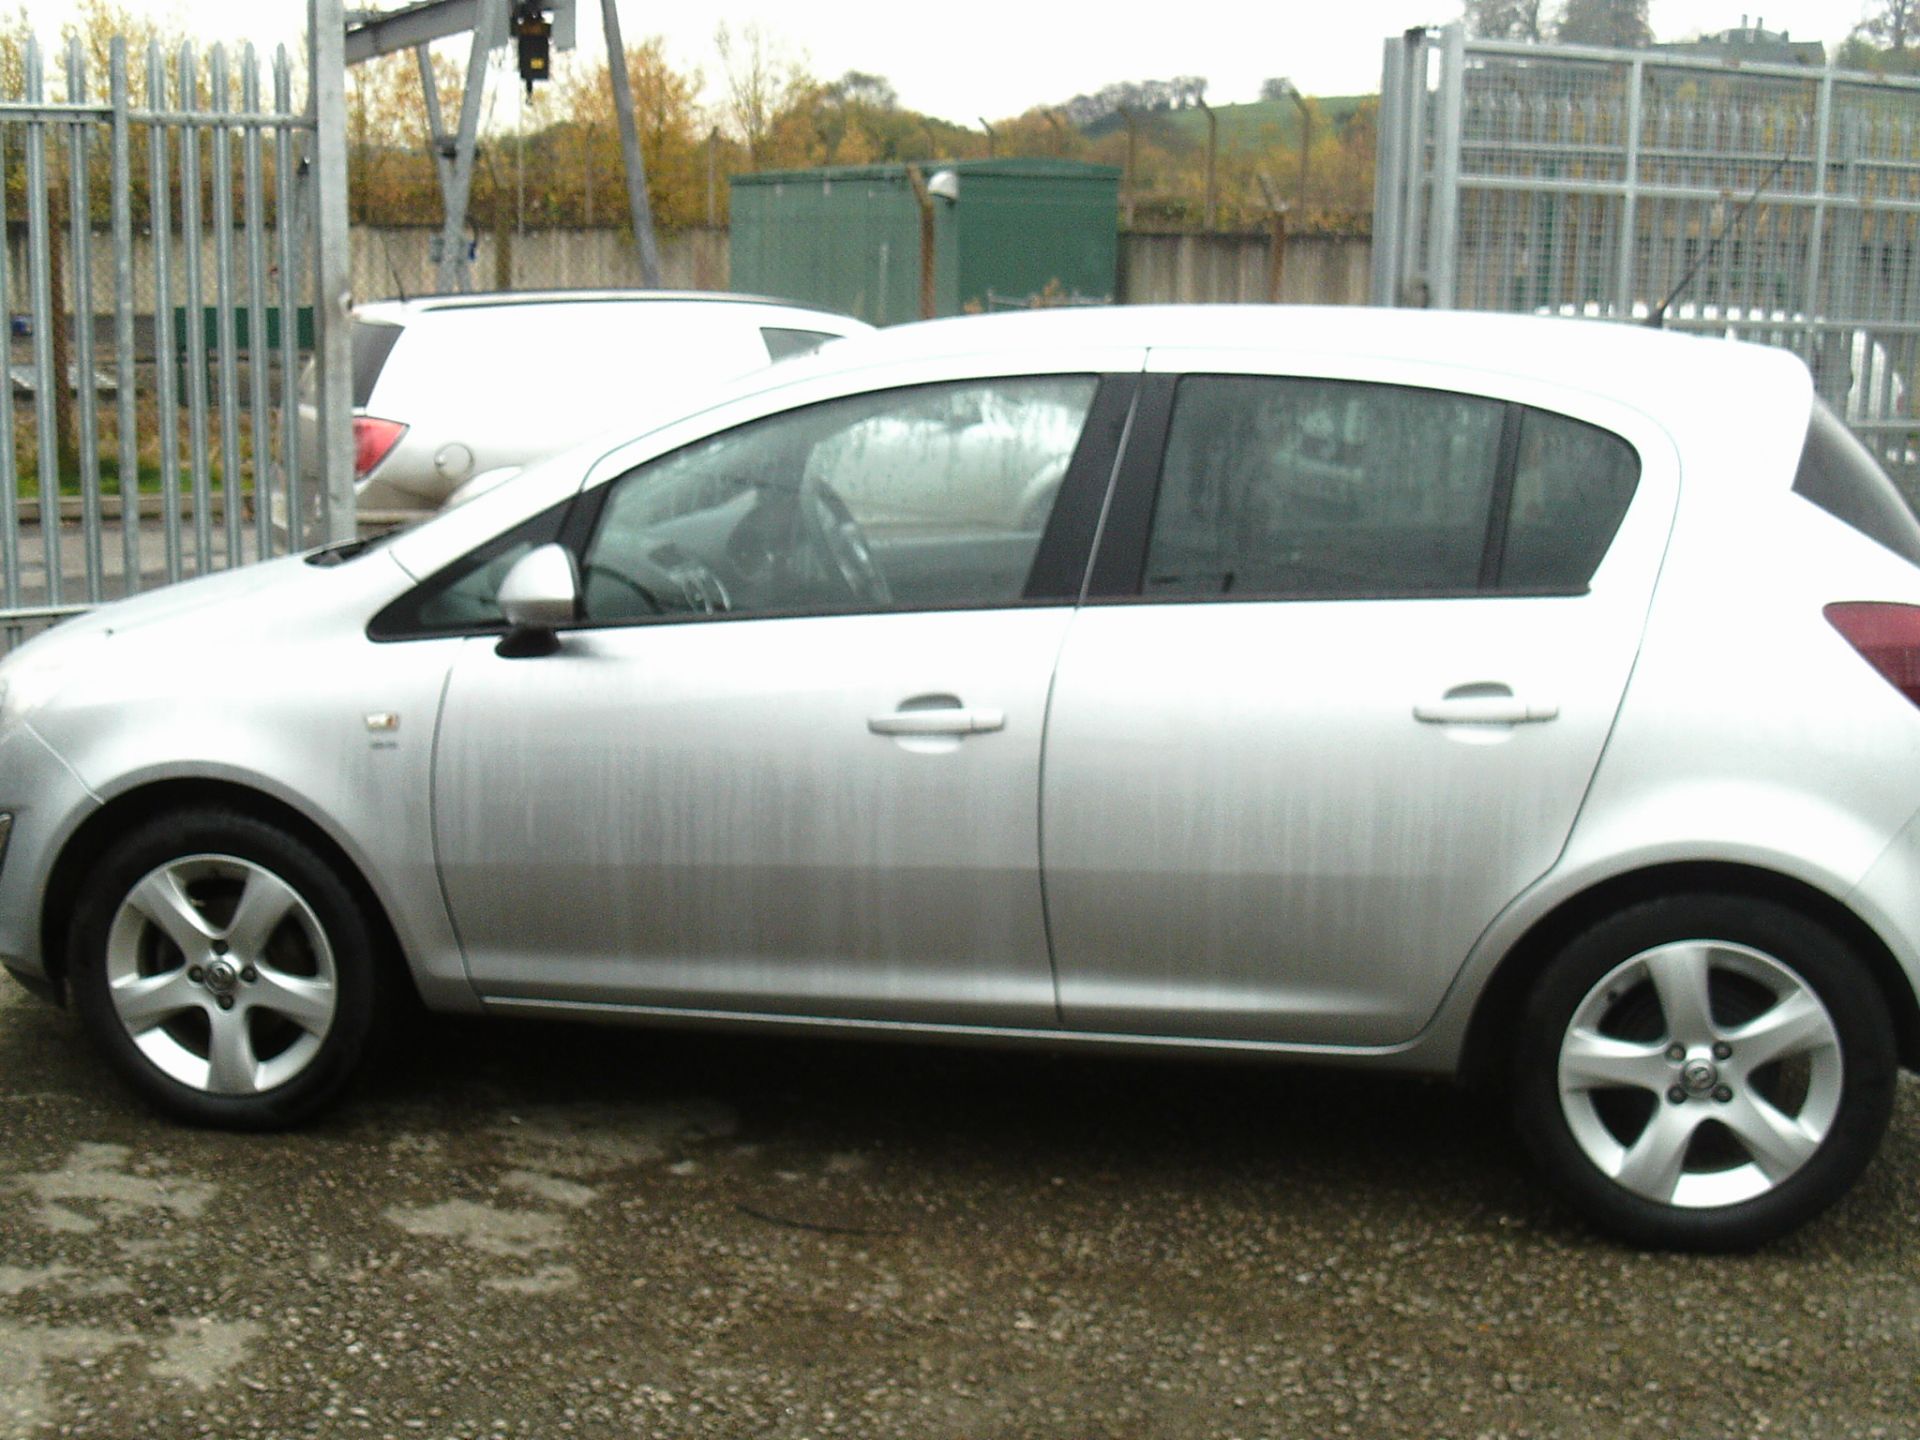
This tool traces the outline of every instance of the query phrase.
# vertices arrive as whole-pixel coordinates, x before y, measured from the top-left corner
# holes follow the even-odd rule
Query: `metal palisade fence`
[[[1647,322],[1791,348],[1809,363],[1820,391],[1876,450],[1913,498],[1920,490],[1920,136],[1920,82],[1798,66],[1730,63],[1668,51],[1614,51],[1473,40],[1455,25],[1441,32],[1415,31],[1387,42],[1381,104],[1372,288],[1373,303],[1528,312]]]
[[[351,533],[352,516],[331,514],[342,490],[320,450],[339,427],[318,423],[318,399],[331,387],[315,386],[301,424],[301,373],[344,295],[331,307],[315,303],[329,268],[317,262],[316,116],[295,110],[293,66],[284,48],[264,67],[253,49],[130,53],[116,38],[101,65],[74,39],[56,59],[30,39],[0,84],[0,301],[4,301],[9,397],[0,418],[0,648],[65,615],[143,589],[263,557],[312,537],[286,518],[320,512],[320,534]]]

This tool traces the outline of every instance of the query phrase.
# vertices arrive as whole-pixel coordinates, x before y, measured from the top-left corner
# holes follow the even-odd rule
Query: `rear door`
[[[1525,388],[1462,394],[1455,374],[1254,371],[1240,354],[1155,354],[1085,606],[1075,617],[1054,682],[1043,783],[1043,860],[1063,1019],[1071,1029],[1316,1044],[1388,1046],[1412,1037],[1432,1013],[1477,936],[1512,897],[1551,866],[1563,846],[1625,690],[1673,511],[1678,473],[1670,443],[1645,420],[1592,399]]]

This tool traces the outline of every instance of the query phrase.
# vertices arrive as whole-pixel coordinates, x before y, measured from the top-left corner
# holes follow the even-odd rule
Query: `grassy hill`
[[[1299,109],[1291,99],[1214,106],[1220,129],[1220,144],[1223,151],[1268,146],[1275,143],[1296,144],[1298,139]],[[1205,145],[1208,121],[1202,109],[1191,109],[1157,112],[1144,118],[1157,128],[1195,146]],[[1375,98],[1369,94],[1313,98],[1322,121],[1337,129],[1345,125],[1362,103]],[[1124,128],[1124,122],[1117,114],[1088,127],[1085,133],[1091,138]]]

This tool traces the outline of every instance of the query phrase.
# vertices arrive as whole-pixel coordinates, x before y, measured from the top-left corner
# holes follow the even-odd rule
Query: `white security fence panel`
[[[1920,430],[1914,385],[1920,377],[1920,82],[1806,67],[1726,63],[1658,51],[1617,51],[1472,40],[1456,25],[1438,34],[1417,30],[1387,42],[1383,79],[1372,286],[1374,303],[1544,313],[1647,323],[1791,348],[1810,364],[1819,387],[1915,497],[1920,495]]]
[[[0,408],[0,647],[77,609],[288,549],[285,516],[321,511],[322,533],[351,533],[352,519],[328,513],[341,497],[320,447],[337,427],[298,422],[302,370],[341,305],[319,304],[312,171],[317,121],[294,108],[293,66],[284,48],[264,67],[253,49],[131,53],[117,38],[101,66],[71,41],[51,78],[48,52],[30,40],[19,57],[16,94],[0,88],[0,298],[6,326],[9,398]]]

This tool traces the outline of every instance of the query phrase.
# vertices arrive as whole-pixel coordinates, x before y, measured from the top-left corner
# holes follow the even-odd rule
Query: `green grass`
[[[157,463],[141,461],[137,474],[137,491],[143,495],[156,495],[162,493],[160,469]],[[117,496],[120,492],[120,473],[117,457],[103,457],[100,466],[100,493],[105,496]],[[30,472],[20,474],[17,492],[21,500],[38,501],[40,494],[38,479]],[[80,475],[75,472],[62,472],[58,494],[63,498],[78,498],[82,493]],[[216,495],[222,475],[221,467],[216,462],[209,465],[211,479]],[[181,489],[186,490],[190,485],[183,456],[181,471]]]

